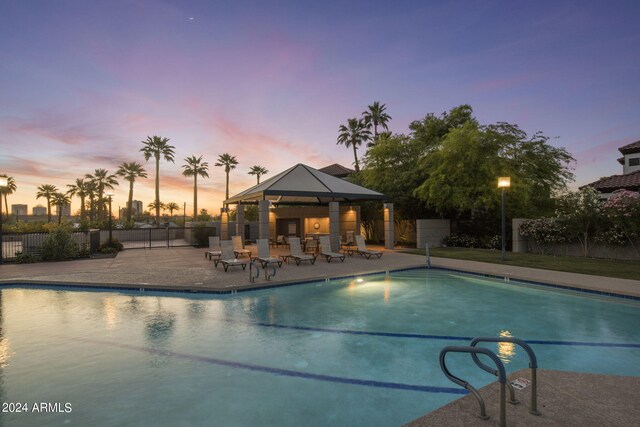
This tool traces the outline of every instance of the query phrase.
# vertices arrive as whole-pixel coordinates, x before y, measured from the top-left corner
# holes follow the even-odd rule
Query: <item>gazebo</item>
[[[340,231],[351,230],[360,235],[360,209],[351,205],[355,201],[385,200],[386,196],[380,193],[327,174],[303,164],[298,164],[224,201],[221,231],[223,239],[228,232],[228,223],[227,206],[236,203],[236,227],[240,230],[244,221],[244,204],[258,204],[258,216],[259,238],[272,238],[279,234],[303,236],[310,234],[328,234],[335,251],[339,248]],[[394,235],[392,203],[384,203],[385,248],[393,248]]]

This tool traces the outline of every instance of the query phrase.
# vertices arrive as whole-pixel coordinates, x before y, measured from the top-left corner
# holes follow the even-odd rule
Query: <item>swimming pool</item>
[[[5,287],[0,290],[0,400],[4,403],[27,403],[29,412],[5,412],[0,415],[6,425],[52,425],[257,426],[400,425],[460,397],[460,389],[444,377],[438,365],[438,353],[445,345],[465,345],[472,336],[510,334],[531,342],[541,368],[640,376],[640,304],[495,280],[439,270],[415,270],[403,272],[226,295],[145,293]],[[476,385],[485,385],[494,379],[478,369],[463,354],[447,357],[452,371]],[[503,344],[493,346],[510,372],[528,366],[521,349]],[[33,403],[52,403],[41,412],[33,412]]]

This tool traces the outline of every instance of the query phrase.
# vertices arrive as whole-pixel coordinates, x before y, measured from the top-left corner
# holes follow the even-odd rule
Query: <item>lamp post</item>
[[[3,260],[3,250],[2,229],[3,218],[2,209],[2,198],[0,193],[0,264],[2,264]],[[6,177],[0,177],[0,188],[5,188],[8,184],[8,178]]]
[[[109,241],[109,246],[111,246],[112,240],[112,200],[113,192],[108,192],[104,195],[108,196],[109,208],[109,238],[108,243]]]
[[[501,261],[505,261],[506,239],[506,207],[505,190],[510,187],[510,177],[498,177],[498,188],[501,188],[502,192],[502,240],[501,257]]]

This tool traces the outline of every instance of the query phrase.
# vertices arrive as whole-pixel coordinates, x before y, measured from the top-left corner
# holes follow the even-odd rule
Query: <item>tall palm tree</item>
[[[89,200],[89,219],[92,223],[95,220],[96,214],[95,210],[96,204],[97,185],[94,181],[90,180],[85,182],[86,198],[87,196]]]
[[[55,192],[51,198],[52,203],[57,207],[58,220],[58,224],[61,224],[62,213],[63,207],[70,204],[70,198],[67,194],[59,192]]]
[[[7,186],[0,188],[0,193],[4,198],[5,208],[7,217],[9,214],[9,207],[7,199],[7,194],[12,194],[16,191],[17,187],[14,178],[3,173],[0,177],[4,177],[7,178]],[[2,213],[0,211],[0,216]]]
[[[228,152],[218,156],[218,161],[214,164],[219,167],[225,167],[226,179],[226,189],[225,196],[226,194],[225,200],[229,199],[229,172],[237,166],[238,162],[235,156],[231,156]]]
[[[84,220],[85,216],[85,199],[88,194],[87,189],[87,183],[81,178],[77,178],[74,184],[66,185],[69,189],[66,194],[70,196],[70,197],[77,196],[79,197],[81,202],[80,211],[80,220]]]
[[[178,204],[174,202],[170,202],[164,205],[164,209],[168,210],[171,217],[173,216],[173,212],[175,211],[179,211],[181,210]]]
[[[209,166],[207,162],[202,162],[202,156],[196,158],[195,156],[191,156],[184,159],[187,164],[182,165],[183,170],[182,175],[189,177],[194,177],[194,204],[193,215],[195,221],[197,218],[197,180],[198,176],[205,178],[209,178],[208,171]]]
[[[106,200],[104,197],[104,193],[106,189],[113,189],[115,185],[119,185],[116,174],[109,174],[108,170],[104,169],[95,169],[94,174],[86,174],[85,178],[95,182],[98,202],[98,218],[102,220],[105,216],[106,208],[105,204]]]
[[[369,129],[373,124],[374,132],[373,143],[368,143],[368,147],[371,147],[378,139],[378,126],[380,126],[388,132],[388,127],[387,123],[392,118],[385,112],[386,108],[386,104],[380,104],[377,100],[371,105],[369,105],[367,110],[362,113],[366,124]]]
[[[51,222],[51,200],[54,194],[58,192],[57,186],[49,184],[44,184],[37,188],[38,191],[36,195],[36,199],[41,198],[45,198],[47,201],[47,208],[48,222]]]
[[[144,155],[145,160],[148,161],[151,157],[155,158],[156,167],[155,186],[155,200],[156,220],[156,224],[159,225],[160,219],[160,204],[159,181],[159,167],[160,159],[163,158],[167,161],[174,162],[174,151],[175,147],[168,144],[169,139],[154,135],[153,137],[149,137],[145,140],[140,142],[145,146],[140,150]]]
[[[147,207],[151,210],[155,210],[157,211],[164,210],[166,207],[165,203],[161,202],[158,203],[155,201],[151,202],[150,202]]]
[[[357,147],[361,145],[362,143],[371,139],[371,133],[367,128],[363,120],[359,120],[356,118],[350,118],[348,121],[348,126],[342,125],[339,126],[339,135],[337,139],[337,144],[343,144],[347,147],[351,146],[353,147],[355,163],[355,171],[358,172],[360,171],[357,153]]]
[[[136,178],[147,178],[147,174],[141,163],[135,162],[123,162],[120,166],[116,173],[117,175],[122,176],[125,180],[129,181],[129,193],[127,207],[127,221],[130,222],[132,217],[133,186]]]
[[[257,179],[257,184],[261,183],[260,182],[260,176],[263,175],[267,174],[269,171],[265,168],[261,166],[257,165],[251,167],[249,172],[247,173],[250,175],[256,175]]]

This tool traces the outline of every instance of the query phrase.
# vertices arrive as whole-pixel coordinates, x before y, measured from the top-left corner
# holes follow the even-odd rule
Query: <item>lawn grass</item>
[[[568,272],[629,279],[640,280],[640,262],[591,258],[546,255],[536,254],[507,252],[505,262],[500,261],[501,252],[495,250],[460,248],[431,248],[430,255],[434,257],[440,257],[526,267]],[[421,255],[425,254],[424,248],[419,250],[408,250],[404,252]]]

